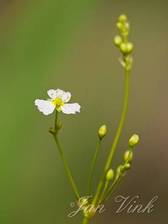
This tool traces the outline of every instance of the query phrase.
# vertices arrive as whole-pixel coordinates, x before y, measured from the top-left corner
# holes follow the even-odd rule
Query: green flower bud
[[[127,45],[127,53],[131,53],[133,49],[133,44],[130,42],[128,42]]]
[[[121,52],[123,53],[127,53],[127,44],[125,43],[121,43],[120,48]]]
[[[127,57],[125,57],[125,67],[127,71],[131,70],[133,62],[133,59],[131,55],[127,55]]]
[[[115,35],[114,42],[114,43],[117,47],[120,46],[121,42],[122,44],[122,40],[121,36],[117,35],[116,37]]]
[[[123,14],[119,16],[118,20],[119,22],[124,23],[127,21],[127,16]]]
[[[117,172],[116,170],[117,175],[120,175],[122,173],[123,169],[123,165],[119,165],[117,168]]]
[[[133,158],[133,152],[131,150],[127,150],[124,154],[124,162],[131,162]]]
[[[106,175],[106,179],[107,181],[111,181],[112,180],[114,176],[114,172],[113,169],[109,169]]]
[[[130,25],[127,21],[124,25],[125,30],[128,31],[130,29]]]
[[[121,52],[125,54],[130,54],[132,52],[133,48],[133,44],[130,42],[126,43],[121,43],[120,48]]]
[[[123,28],[123,24],[121,22],[117,22],[116,27],[117,25],[117,28],[121,31]]]
[[[106,125],[102,125],[99,129],[98,131],[98,135],[100,139],[104,138],[106,136],[107,132],[107,126]]]
[[[123,167],[124,172],[125,171],[130,169],[131,167],[132,166],[128,163],[126,163]]]
[[[136,134],[132,135],[132,136],[129,140],[129,146],[132,147],[136,146],[139,142],[139,136]]]

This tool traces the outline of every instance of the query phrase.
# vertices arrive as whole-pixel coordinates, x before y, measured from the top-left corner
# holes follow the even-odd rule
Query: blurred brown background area
[[[81,217],[71,219],[66,216],[70,210],[70,203],[74,198],[64,174],[61,162],[53,141],[47,130],[52,125],[53,117],[46,117],[38,113],[33,103],[35,98],[47,98],[46,91],[50,88],[61,88],[72,92],[72,101],[78,102],[83,106],[80,115],[74,116],[62,116],[63,126],[60,136],[65,148],[65,153],[70,164],[81,192],[85,194],[85,187],[91,159],[95,146],[97,137],[96,132],[99,126],[103,123],[107,124],[109,132],[103,146],[101,158],[98,165],[95,180],[99,178],[104,161],[113,139],[120,115],[123,95],[123,74],[118,61],[119,53],[111,42],[117,31],[115,25],[118,16],[122,13],[126,13],[131,23],[131,40],[135,43],[134,64],[131,80],[131,86],[128,115],[115,159],[114,167],[121,162],[122,155],[127,145],[128,138],[134,133],[139,133],[141,141],[135,152],[132,168],[112,198],[108,202],[106,206],[107,211],[102,215],[97,215],[91,223],[125,223],[166,224],[168,219],[167,210],[167,191],[168,187],[167,172],[168,140],[167,142],[168,124],[167,118],[168,110],[167,98],[168,94],[167,59],[168,20],[167,15],[168,5],[167,1],[146,1],[136,2],[132,0],[122,1],[99,0],[95,1],[53,1],[9,1],[0,1],[0,70],[1,111],[0,122],[1,126],[0,141],[0,223],[7,224],[22,223],[26,224],[67,223],[80,223]],[[144,205],[157,194],[159,198],[152,214],[116,214],[115,194],[128,196],[140,195],[141,201]]]

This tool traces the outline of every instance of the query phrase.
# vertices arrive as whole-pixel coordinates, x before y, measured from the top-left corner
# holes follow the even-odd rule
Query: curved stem
[[[90,195],[92,188],[92,186],[93,178],[96,165],[100,149],[101,141],[99,138],[96,148],[96,150],[93,156],[92,162],[91,169],[88,182],[88,191]]]
[[[103,187],[104,185],[104,180],[106,173],[110,167],[114,156],[119,139],[120,138],[124,123],[128,107],[128,103],[129,89],[129,75],[130,77],[129,71],[125,70],[125,86],[124,103],[123,108],[120,120],[115,137],[106,163],[105,165],[104,172],[98,186],[96,194],[93,200],[93,204],[96,205],[99,200],[100,195]]]

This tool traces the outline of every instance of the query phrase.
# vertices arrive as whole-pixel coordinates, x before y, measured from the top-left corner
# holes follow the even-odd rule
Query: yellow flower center
[[[63,107],[64,103],[61,98],[54,98],[56,99],[52,100],[52,102],[56,108],[58,110],[56,111],[61,111],[61,107],[62,105]]]

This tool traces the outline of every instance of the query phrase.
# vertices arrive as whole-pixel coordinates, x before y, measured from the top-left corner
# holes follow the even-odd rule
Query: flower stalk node
[[[90,204],[84,209],[83,214],[84,212],[84,217],[89,219],[93,217],[94,216],[95,216],[97,209],[93,204]]]
[[[56,130],[55,129],[51,127],[50,129],[49,127],[49,134],[50,132],[53,136],[54,135],[56,134]]]

